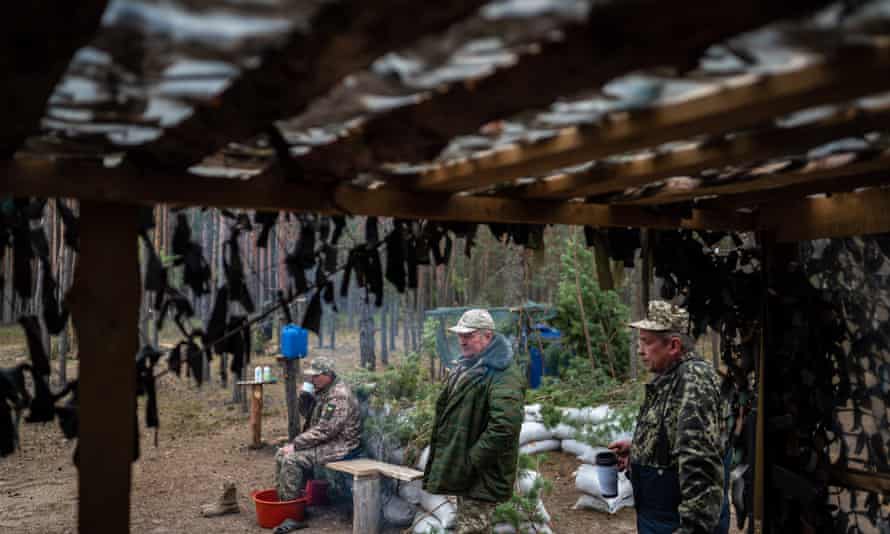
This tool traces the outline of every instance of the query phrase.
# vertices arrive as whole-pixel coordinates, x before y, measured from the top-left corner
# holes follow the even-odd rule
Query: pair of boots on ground
[[[237,501],[237,490],[234,482],[228,481],[223,484],[223,491],[219,498],[214,503],[203,505],[201,509],[202,516],[207,517],[216,517],[233,513],[240,513],[240,508]],[[307,526],[305,522],[299,522],[289,518],[285,520],[273,530],[273,534],[284,534],[305,528]]]

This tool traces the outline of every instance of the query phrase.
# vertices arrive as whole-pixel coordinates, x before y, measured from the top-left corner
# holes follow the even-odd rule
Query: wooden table
[[[408,482],[422,478],[423,472],[407,467],[394,465],[371,459],[354,459],[327,463],[324,467],[337,471],[352,474],[354,478],[353,495],[353,534],[376,534],[380,532],[381,522],[380,479],[381,475]]]
[[[263,385],[268,384],[274,384],[278,382],[274,379],[270,381],[240,381],[236,383],[240,386],[251,386],[249,421],[252,439],[250,447],[254,449],[262,448],[261,432],[262,426],[263,392]]]

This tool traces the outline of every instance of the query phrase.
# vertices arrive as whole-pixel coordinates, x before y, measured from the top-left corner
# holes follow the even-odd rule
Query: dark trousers
[[[678,473],[676,469],[662,469],[634,464],[631,469],[631,479],[634,490],[635,505],[637,512],[637,528],[639,534],[671,534],[680,528],[680,516],[678,510],[681,499]],[[729,473],[731,450],[724,460],[724,491],[723,504],[718,525],[711,534],[727,534],[729,530],[729,502],[728,497]]]

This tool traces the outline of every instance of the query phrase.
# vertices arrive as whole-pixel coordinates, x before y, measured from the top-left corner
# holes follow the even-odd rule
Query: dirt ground
[[[214,366],[214,382],[200,388],[184,379],[166,375],[157,381],[161,422],[157,447],[154,446],[154,431],[143,427],[141,439],[142,458],[134,464],[131,501],[131,532],[149,534],[208,532],[216,534],[270,532],[256,525],[254,508],[248,494],[254,490],[273,487],[274,447],[269,445],[259,450],[251,450],[247,416],[238,405],[231,404],[231,386],[222,389]],[[7,534],[76,533],[77,472],[71,461],[75,443],[65,441],[56,423],[21,425],[22,450],[0,461],[0,532]],[[563,453],[551,453],[543,466],[544,475],[553,482],[553,492],[543,499],[552,518],[555,532],[569,534],[593,532],[634,533],[635,514],[632,509],[625,509],[614,515],[570,509],[578,497],[572,474],[579,464],[575,458]],[[270,443],[287,432],[283,389],[279,386],[266,387],[262,437]],[[236,481],[241,513],[212,519],[199,517],[200,504],[211,502],[218,494],[221,485],[226,479]],[[351,520],[343,509],[309,509],[310,533],[351,533]],[[358,356],[356,336],[339,337],[337,351],[312,347],[311,354],[333,356],[341,366],[356,367]],[[8,344],[0,348],[0,366],[7,366],[22,358],[25,351],[24,345]],[[252,363],[275,365],[273,356],[259,356]],[[74,376],[76,365],[71,362],[69,376]]]

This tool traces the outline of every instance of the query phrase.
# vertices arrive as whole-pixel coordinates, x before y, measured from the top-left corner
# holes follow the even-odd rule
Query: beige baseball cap
[[[480,330],[495,330],[495,325],[491,315],[487,310],[481,309],[472,309],[465,312],[455,326],[448,328],[449,331],[459,334],[468,334]]]
[[[668,332],[687,333],[689,326],[689,314],[687,310],[662,300],[649,301],[648,309],[648,313],[645,319],[629,324],[630,327],[646,330],[664,332]]]

